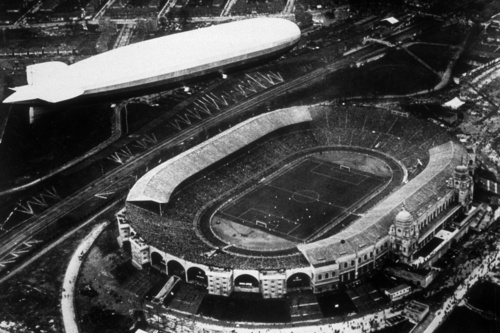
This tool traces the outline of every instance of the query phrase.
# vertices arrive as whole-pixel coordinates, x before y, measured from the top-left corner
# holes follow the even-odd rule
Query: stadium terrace
[[[358,282],[393,263],[403,264],[410,271],[428,272],[429,267],[447,251],[451,244],[466,233],[472,220],[482,213],[482,207],[472,207],[474,157],[438,126],[412,117],[405,113],[359,107],[317,106],[286,108],[251,118],[157,166],[144,175],[129,192],[125,208],[117,216],[121,245],[130,246],[133,264],[140,269],[149,265],[168,275],[174,275],[207,289],[210,294],[229,296],[233,291],[260,293],[266,298],[280,298],[292,291],[308,289],[321,293]],[[430,282],[425,278],[408,281],[424,287]]]

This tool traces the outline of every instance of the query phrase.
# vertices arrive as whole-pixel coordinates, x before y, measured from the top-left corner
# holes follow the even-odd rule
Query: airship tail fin
[[[56,82],[68,76],[68,70],[69,66],[62,62],[54,61],[26,66],[26,71],[27,81],[29,85],[37,85]]]
[[[19,87],[11,88],[16,91],[2,102],[5,103],[20,103],[24,102],[29,103],[30,101],[39,100],[45,101],[49,103],[56,103],[74,98],[83,94],[84,92],[82,89],[69,87],[64,87],[52,85],[46,85],[42,86],[36,85],[27,85]]]

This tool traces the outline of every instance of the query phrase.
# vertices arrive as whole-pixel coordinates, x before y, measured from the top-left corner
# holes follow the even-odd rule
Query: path
[[[228,0],[226,3],[226,4],[221,12],[220,16],[223,17],[229,16],[230,12],[232,8],[235,4],[238,1],[236,0]]]
[[[75,285],[79,270],[82,263],[82,258],[84,254],[86,254],[94,242],[101,233],[110,223],[108,220],[94,227],[93,229],[80,244],[74,253],[70,261],[65,274],[63,285],[62,293],[61,308],[64,326],[66,333],[77,333],[79,332],[74,306],[74,301]]]
[[[436,311],[433,319],[427,327],[423,327],[418,330],[414,332],[432,333],[442,324],[457,305],[462,305],[464,296],[467,292],[480,278],[485,276],[489,272],[491,267],[500,262],[500,242],[497,242],[496,247],[497,250],[485,257],[481,262],[457,288],[451,297],[446,300],[438,311]]]
[[[235,326],[228,326],[222,325],[213,320],[204,318],[197,315],[193,317],[192,314],[180,311],[171,308],[169,313],[162,313],[162,316],[152,315],[148,321],[155,327],[155,323],[161,322],[174,331],[183,331],[184,327],[193,332],[203,332],[208,331],[242,333],[256,333],[260,332],[273,333],[319,333],[330,332],[353,333],[363,333],[372,331],[371,328],[374,322],[378,330],[391,325],[387,320],[391,318],[401,316],[401,311],[392,312],[388,309],[382,310],[362,317],[354,318],[348,316],[344,318],[344,321],[334,322],[320,323],[316,320],[312,320],[305,324],[294,323],[290,324],[285,327],[279,324],[274,327],[269,324],[256,324],[240,323]]]
[[[287,0],[286,4],[282,12],[288,14],[293,12],[295,7],[295,5],[294,0]]]

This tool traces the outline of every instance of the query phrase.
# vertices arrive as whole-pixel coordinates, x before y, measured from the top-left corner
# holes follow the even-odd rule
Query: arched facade
[[[258,279],[256,277],[249,274],[241,274],[234,279],[234,285],[235,291],[244,292],[260,292],[260,287],[259,289],[260,284]]]
[[[202,286],[206,287],[208,284],[208,279],[205,270],[204,270],[199,267],[193,266],[187,269],[187,282],[189,282]]]
[[[174,260],[170,260],[167,264],[167,271],[169,275],[175,275],[182,279],[184,281],[186,281],[186,271],[183,265],[178,262],[179,261]]]
[[[154,268],[158,269],[161,273],[166,274],[167,274],[167,268],[164,257],[159,253],[157,252],[151,252],[151,264]]]
[[[325,238],[314,242],[298,244],[297,248],[307,263],[300,260],[292,262],[276,257],[276,266],[272,263],[263,267],[264,258],[260,264],[247,265],[253,258],[232,261],[225,259],[231,255],[238,256],[222,246],[207,252],[203,247],[203,255],[186,255],[181,246],[190,242],[180,243],[180,248],[168,253],[159,251],[164,255],[151,254],[151,265],[161,267],[162,259],[166,262],[166,270],[169,275],[176,275],[186,281],[196,283],[205,283],[210,294],[228,296],[232,291],[261,293],[266,298],[282,297],[288,292],[298,289],[310,288],[317,293],[334,289],[341,285],[353,285],[373,273],[395,248],[396,239],[403,254],[407,254],[407,263],[411,263],[413,252],[427,243],[447,223],[439,216],[456,206],[457,201],[466,206],[473,188],[464,168],[457,169],[453,178],[461,182],[447,182],[451,169],[461,161],[462,148],[452,142],[430,149],[430,159],[425,169],[409,182],[360,217],[355,223],[329,238]],[[134,228],[143,236],[156,236],[153,229],[146,228],[141,215],[137,214],[119,225],[120,236],[124,241],[133,230],[129,223],[135,222]],[[137,263],[143,265],[144,252],[150,246],[145,242],[138,243],[136,252]],[[221,159],[231,151],[224,145],[214,142],[219,149],[217,157]],[[397,219],[396,212],[405,206],[408,211]],[[152,245],[162,249],[162,243],[156,239]],[[389,230],[394,223],[393,241],[391,242]],[[184,230],[182,225],[179,229],[171,228],[180,232]],[[439,196],[435,195],[435,188],[439,189]],[[458,195],[456,190],[462,190],[463,195]],[[156,216],[153,222],[162,220]],[[129,211],[134,212],[132,204]],[[151,226],[160,224],[151,222]],[[302,122],[304,117],[298,117]],[[160,178],[157,185],[162,183]]]
[[[307,288],[309,288],[311,284],[311,279],[309,275],[305,273],[301,272],[300,272],[292,274],[288,277],[286,282],[287,290],[290,291],[295,289],[296,290]]]

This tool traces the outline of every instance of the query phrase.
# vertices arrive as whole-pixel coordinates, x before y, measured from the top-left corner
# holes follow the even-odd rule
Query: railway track
[[[341,68],[348,66],[352,61],[350,57],[310,72],[296,79],[278,84],[244,100],[238,104],[232,106],[220,113],[216,114],[202,122],[195,124],[172,137],[165,140],[141,154],[133,156],[128,162],[114,169],[96,181],[52,206],[43,212],[29,219],[22,225],[6,234],[0,238],[0,264],[18,247],[55,223],[60,219],[87,204],[90,210],[95,209],[91,206],[94,200],[101,200],[101,205],[103,199],[96,198],[96,194],[107,192],[114,192],[117,185],[122,189],[118,195],[108,199],[109,203],[119,198],[124,200],[128,192],[124,190],[135,183],[138,170],[144,167],[156,158],[163,152],[182,143],[192,137],[201,134],[204,130],[244,113],[261,104],[291,90],[298,89],[322,80],[326,76]],[[364,52],[359,52],[359,56],[365,56]]]

